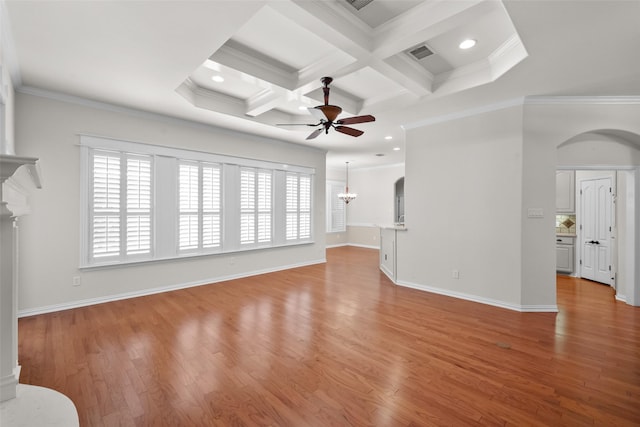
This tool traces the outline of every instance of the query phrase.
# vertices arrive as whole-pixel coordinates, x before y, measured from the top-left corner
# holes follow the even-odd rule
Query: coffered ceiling
[[[311,118],[306,108],[322,104],[321,76],[330,76],[335,79],[330,101],[341,106],[344,114],[382,113],[399,106],[407,106],[435,93],[452,93],[490,82],[498,78],[528,55],[501,2],[492,1],[406,2],[371,1],[359,10],[345,0],[318,2],[297,2],[281,1],[269,3],[259,10],[193,72],[177,90],[195,106],[271,125],[278,123],[308,123]],[[480,41],[474,48],[463,50],[458,45],[465,39]],[[423,58],[411,53],[422,51],[429,55]]]
[[[640,1],[618,1],[377,0],[161,1],[4,1],[2,11],[7,14],[5,31],[15,49],[11,65],[23,91],[47,90],[129,107],[328,150],[328,165],[338,165],[349,159],[358,168],[404,161],[404,126],[432,117],[528,95],[640,95],[640,60],[632,52],[640,51]],[[332,76],[330,102],[343,108],[342,116],[373,114],[376,122],[353,125],[366,133],[357,138],[333,132],[310,141],[304,140],[313,128],[275,126],[282,123],[315,123],[307,108],[323,103],[320,77]],[[477,41],[474,47],[464,50],[458,45],[467,38]]]

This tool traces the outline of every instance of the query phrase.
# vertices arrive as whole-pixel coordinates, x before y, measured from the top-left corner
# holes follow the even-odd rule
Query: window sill
[[[260,251],[272,249],[279,249],[298,246],[315,244],[315,240],[308,240],[299,242],[278,245],[262,246],[255,246],[244,248],[239,248],[234,250],[203,253],[193,253],[161,258],[143,259],[88,265],[80,265],[78,269],[81,271],[89,271],[105,269],[111,269],[138,266],[156,263],[162,263],[179,261],[207,257],[221,256],[256,251]]]

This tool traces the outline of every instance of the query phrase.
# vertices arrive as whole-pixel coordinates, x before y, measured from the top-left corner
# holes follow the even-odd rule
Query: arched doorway
[[[639,230],[640,224],[638,202],[640,198],[640,135],[626,131],[607,129],[600,129],[578,134],[557,145],[557,170],[573,171],[575,178],[575,198],[580,198],[580,189],[592,180],[597,182],[607,176],[610,183],[612,213],[611,211],[609,241],[611,274],[609,284],[616,289],[616,298],[632,305],[640,305],[639,275],[637,263]],[[592,250],[594,245],[584,239],[586,232],[582,226],[588,215],[581,211],[585,205],[576,199],[576,213],[575,276],[588,276],[582,270],[588,262],[592,261],[590,254],[602,252],[603,247]]]

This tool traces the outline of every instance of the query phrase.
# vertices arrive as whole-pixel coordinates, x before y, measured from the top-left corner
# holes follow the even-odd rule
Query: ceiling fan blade
[[[355,116],[342,119],[336,121],[335,123],[340,125],[345,124],[349,125],[350,124],[355,124],[362,123],[371,122],[375,121],[375,117],[371,115],[364,115],[362,116]]]
[[[321,125],[321,123],[313,124],[292,123],[287,124],[286,123],[284,124],[276,124],[276,126],[306,126],[313,127]]]
[[[309,135],[306,139],[307,140],[313,139],[317,137],[321,132],[322,134],[323,128],[318,128],[320,129],[317,129]]]
[[[345,126],[335,126],[335,130],[342,133],[352,136],[357,137],[363,134],[364,132],[360,130],[353,128]]]

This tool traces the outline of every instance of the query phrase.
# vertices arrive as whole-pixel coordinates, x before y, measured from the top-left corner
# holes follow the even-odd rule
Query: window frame
[[[258,249],[265,249],[313,243],[314,181],[315,169],[310,167],[237,157],[120,140],[90,135],[80,135],[80,229],[79,269],[89,269],[124,265],[142,262],[152,262],[178,259],[189,257],[232,253]],[[127,257],[109,262],[100,262],[89,257],[91,231],[89,225],[89,199],[92,195],[88,179],[91,175],[92,165],[89,160],[92,150],[127,153],[131,155],[150,156],[153,160],[151,183],[153,201],[151,219],[151,254],[147,257]],[[179,197],[178,178],[180,163],[220,165],[220,203],[221,243],[219,248],[212,248],[184,251],[178,250]],[[271,174],[271,216],[269,221],[271,225],[271,241],[241,245],[239,232],[240,218],[240,171],[243,167],[267,171]],[[285,238],[286,209],[284,205],[286,198],[285,177],[287,173],[307,174],[311,181],[311,205],[310,239],[289,240]]]
[[[106,209],[98,213],[95,204],[95,197],[88,197],[88,224],[90,241],[87,242],[88,254],[88,262],[92,264],[116,264],[125,261],[139,261],[154,258],[153,227],[154,210],[153,205],[153,182],[151,178],[149,191],[150,195],[149,207],[142,212],[133,212],[129,206],[129,176],[128,169],[129,161],[148,161],[150,165],[150,172],[153,173],[153,157],[134,153],[127,153],[102,149],[91,149],[89,153],[89,167],[91,171],[95,170],[95,159],[99,156],[118,159],[118,208]],[[96,255],[95,248],[95,225],[97,216],[117,218],[118,222],[118,250],[117,254]],[[129,253],[128,247],[129,241],[127,237],[129,233],[129,218],[137,214],[149,217],[149,243],[147,251],[134,253]],[[86,181],[92,196],[95,195],[95,177],[91,173]]]

